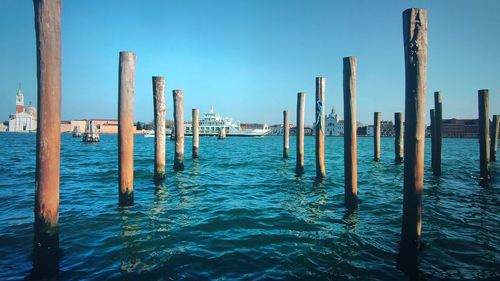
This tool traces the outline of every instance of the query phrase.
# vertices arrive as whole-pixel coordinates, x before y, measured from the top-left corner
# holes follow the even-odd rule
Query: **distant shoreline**
[[[0,134],[4,133],[7,134],[36,134],[36,132],[15,132],[1,131]],[[443,136],[444,139],[478,139],[478,137],[455,137]],[[250,136],[253,137],[282,137],[282,135],[268,135],[266,136]],[[109,135],[117,135],[118,133],[117,133],[102,132],[98,134]],[[343,138],[343,136],[325,136],[325,138]],[[373,136],[359,135],[356,137],[367,138],[373,138]],[[394,138],[394,136],[381,136],[381,138]],[[136,132],[133,134],[137,135],[141,135],[144,133],[140,132]],[[60,134],[72,134],[72,132],[63,132]],[[245,136],[232,136],[232,135],[228,137],[247,137]],[[314,137],[314,135],[305,135],[305,137]],[[430,136],[426,136],[426,139],[430,139]],[[205,135],[200,135],[200,137],[205,137]],[[292,137],[296,135],[290,135]],[[184,135],[187,136],[189,135]]]

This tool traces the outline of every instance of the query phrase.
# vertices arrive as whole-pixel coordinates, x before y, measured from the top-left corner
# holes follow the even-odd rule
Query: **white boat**
[[[271,131],[267,124],[255,124],[257,123],[247,124],[233,121],[231,118],[224,118],[219,115],[220,114],[214,113],[213,106],[210,113],[205,113],[204,118],[200,118],[199,123],[199,136],[218,136],[220,131],[224,130],[226,136],[247,136],[251,137],[268,135]],[[185,135],[192,135],[192,124],[188,123],[184,125],[185,127]]]
[[[100,140],[100,137],[96,126],[94,121],[92,120],[87,120],[85,131],[83,135],[82,141],[86,143],[97,142],[101,141]]]
[[[155,137],[155,131],[153,130],[146,130],[148,131],[144,131],[144,137],[148,138],[152,138]]]

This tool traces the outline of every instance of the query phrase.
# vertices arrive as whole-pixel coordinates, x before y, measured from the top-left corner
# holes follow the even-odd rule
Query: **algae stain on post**
[[[136,55],[131,52],[120,52],[119,57],[119,93],[118,112],[118,128],[119,172],[119,206],[128,206],[133,205],[134,201],[133,191],[134,171],[134,98],[135,76]]]

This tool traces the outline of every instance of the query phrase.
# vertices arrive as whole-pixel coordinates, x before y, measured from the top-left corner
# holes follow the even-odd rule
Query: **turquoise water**
[[[314,179],[314,138],[305,138],[305,173],[301,178],[294,175],[295,138],[291,138],[290,159],[282,160],[281,137],[247,138],[228,138],[222,141],[209,137],[201,138],[200,159],[191,160],[191,139],[187,137],[185,168],[183,172],[172,172],[173,142],[167,142],[168,175],[164,185],[155,186],[153,179],[153,138],[135,137],[135,207],[117,207],[117,135],[102,135],[101,144],[86,144],[63,133],[61,150],[60,241],[61,254],[59,278],[63,280],[108,279],[116,280],[243,279],[287,279],[326,280],[330,279],[400,280],[406,277],[396,266],[402,211],[402,197],[403,165],[393,165],[393,138],[382,138],[380,163],[372,162],[372,138],[358,138],[359,208],[352,213],[347,213],[343,204],[343,138],[326,138],[326,156],[327,178],[320,183]],[[430,142],[426,142],[426,165],[423,219],[423,248],[418,269],[421,278],[436,279],[500,279],[500,164],[491,164],[493,180],[489,186],[479,186],[478,143],[476,139],[443,139],[443,177],[433,178],[430,171]],[[35,134],[0,134],[0,280],[18,280],[27,276],[31,269],[35,158]]]

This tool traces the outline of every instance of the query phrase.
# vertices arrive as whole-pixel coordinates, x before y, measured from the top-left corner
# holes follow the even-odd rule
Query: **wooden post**
[[[289,148],[289,114],[287,110],[283,111],[283,158],[288,158]]]
[[[133,205],[134,155],[134,104],[135,69],[136,61],[136,55],[131,52],[120,52],[119,59],[119,90],[118,125],[118,129],[119,169],[119,206],[128,206]]]
[[[183,90],[173,90],[174,115],[175,140],[175,147],[174,170],[176,171],[180,171],[184,170],[184,123],[183,100]]]
[[[325,119],[324,105],[325,99],[325,77],[316,77],[316,99],[315,110],[316,114],[315,129],[315,145],[316,167],[316,174],[317,178],[322,178],[326,176],[326,172],[324,160],[324,141]]]
[[[434,125],[435,133],[435,137],[436,141],[434,142],[435,148],[435,163],[433,169],[433,173],[436,177],[441,175],[441,170],[442,148],[442,96],[441,92],[434,92],[435,112]]]
[[[478,91],[479,132],[480,156],[480,174],[483,179],[489,179],[490,177],[488,168],[490,153],[490,137],[489,106],[489,90],[485,89]]]
[[[394,115],[395,123],[395,163],[400,165],[403,161],[403,120],[402,113],[397,111]]]
[[[436,163],[436,131],[435,118],[436,120],[435,113],[435,109],[430,109],[430,124],[431,144],[431,166],[433,171],[434,171]]]
[[[295,172],[299,175],[304,174],[304,126],[305,104],[305,93],[299,92],[297,96],[297,117],[296,138],[297,142],[296,149],[296,168]]]
[[[194,159],[199,157],[199,110],[197,109],[192,109],[192,131],[193,135],[192,142],[192,158]]]
[[[34,211],[34,236],[33,275],[38,276],[56,274],[58,270],[59,250],[59,238],[58,233],[60,169],[60,147],[61,137],[60,133],[61,109],[61,0],[46,1],[42,0],[34,0],[35,25],[37,56],[38,126],[37,130],[36,153],[35,198]]]
[[[494,115],[493,118],[491,137],[490,157],[490,161],[496,161],[496,155],[498,143],[499,128],[500,122],[500,116],[498,115]]]
[[[427,90],[427,40],[428,22],[427,11],[423,9],[412,8],[408,9],[403,12],[403,24],[405,63],[405,115],[404,138],[404,175],[402,231],[402,237],[400,246],[403,251],[408,250],[416,250],[420,248],[422,216],[421,217],[422,205],[422,196],[424,169],[425,121],[425,101]]]
[[[165,177],[165,166],[166,136],[165,117],[166,111],[164,91],[165,77],[152,77],[153,87],[154,116],[155,128],[155,168],[154,177],[156,181],[162,181]]]
[[[374,112],[374,161],[380,161],[380,143],[381,125],[381,112]]]
[[[344,126],[344,164],[345,186],[344,188],[345,196],[344,200],[347,207],[351,208],[356,205],[358,200],[357,193],[357,136],[356,113],[356,98],[357,90],[356,85],[357,79],[356,75],[357,65],[357,58],[353,56],[343,58],[343,94],[345,119]]]

